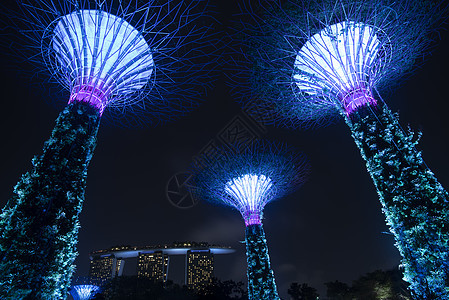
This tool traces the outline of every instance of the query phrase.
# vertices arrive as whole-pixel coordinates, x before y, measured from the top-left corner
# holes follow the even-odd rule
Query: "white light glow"
[[[225,185],[225,191],[231,198],[234,202],[233,205],[238,208],[247,222],[246,218],[259,217],[262,211],[264,206],[268,202],[267,196],[273,186],[270,178],[263,175],[247,174],[231,180]]]
[[[92,298],[95,294],[99,292],[100,288],[98,286],[92,285],[76,285],[71,292],[73,298],[77,300],[88,300]]]
[[[98,98],[104,101],[112,94],[127,94],[132,93],[140,89],[148,82],[154,67],[152,54],[148,45],[141,33],[123,19],[100,10],[79,10],[60,18],[53,32],[52,47],[56,54],[56,59],[72,81],[69,85],[73,88],[78,90],[88,86],[95,90]]]
[[[304,92],[311,95],[321,94],[331,91],[336,92],[343,96],[347,93],[353,90],[362,88],[369,89],[367,82],[369,76],[373,74],[373,70],[380,47],[380,43],[374,29],[366,24],[345,21],[327,27],[318,33],[312,36],[304,45],[298,53],[294,65],[294,72],[293,77],[298,87]]]

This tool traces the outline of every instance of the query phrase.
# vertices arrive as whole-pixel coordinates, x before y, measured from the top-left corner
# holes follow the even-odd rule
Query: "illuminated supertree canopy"
[[[247,84],[246,89],[235,89],[247,99],[260,99],[249,104],[255,114],[264,114],[264,119],[292,127],[320,125],[339,115],[345,119],[366,163],[367,169],[376,186],[387,222],[396,240],[396,245],[403,258],[404,277],[416,299],[449,299],[449,231],[448,194],[424,162],[419,151],[415,147],[420,136],[402,129],[395,115],[389,110],[380,95],[408,73],[429,49],[435,30],[447,12],[447,7],[437,3],[413,0],[399,1],[369,1],[324,0],[320,1],[260,1],[260,12],[256,12],[249,6],[245,7],[252,22],[244,23],[238,41],[242,50],[241,76],[245,77]]]
[[[161,1],[152,0],[148,1],[99,1],[91,0],[63,1],[48,0],[44,1],[19,1],[22,14],[13,13],[12,21],[20,31],[20,38],[17,42],[16,50],[42,70],[43,79],[50,69],[50,81],[55,80],[66,90],[70,92],[69,102],[80,101],[91,103],[107,118],[123,126],[146,126],[166,122],[196,107],[206,90],[211,84],[211,72],[218,57],[217,41],[212,34],[214,20],[208,13],[207,1],[200,0],[192,3],[179,0]],[[41,55],[36,55],[36,49],[41,49]],[[47,68],[41,68],[44,61]]]
[[[233,72],[238,80],[234,86],[237,96],[248,99],[262,99],[255,104],[255,110],[269,110],[274,122],[290,127],[304,127],[321,125],[343,113],[349,114],[357,108],[367,103],[376,104],[379,100],[374,99],[374,92],[388,90],[402,76],[409,73],[416,62],[430,46],[435,25],[445,13],[445,7],[425,1],[408,0],[404,1],[358,1],[334,0],[294,1],[258,1],[257,8],[248,5],[243,8],[252,21],[237,26],[239,32],[234,36],[239,48],[243,50],[236,53],[237,64],[233,67],[238,69]]]
[[[141,33],[123,19],[100,10],[80,10],[64,16],[59,20],[51,33],[51,46],[56,58],[55,65],[50,65],[61,78],[63,84],[67,85],[71,92],[69,103],[76,101],[88,102],[99,110],[101,115],[107,106],[120,106],[127,105],[129,95],[140,90],[149,82],[154,65],[150,48]]]
[[[43,153],[32,160],[32,170],[24,174],[14,189],[14,194],[2,211],[0,222],[0,299],[58,299],[67,293],[75,267],[73,263],[75,257],[80,214],[84,198],[88,166],[92,157],[101,116],[107,115],[121,124],[130,125],[156,124],[193,107],[208,84],[211,64],[215,61],[209,33],[213,22],[207,15],[208,5],[206,1],[88,1],[49,1],[17,1],[22,14],[8,12],[14,25],[21,35],[19,41],[28,42],[26,52],[35,63],[41,55],[51,73],[51,79],[56,79],[69,91],[68,104],[59,116],[50,138],[44,145]]]
[[[302,46],[295,58],[293,78],[299,90],[308,95],[328,98],[331,95],[340,100],[333,105],[339,105],[349,114],[359,107],[369,104],[377,104],[371,93],[372,87],[368,81],[367,74],[371,77],[376,76],[379,69],[385,65],[385,60],[389,59],[387,48],[384,54],[379,54],[380,44],[375,31],[367,24],[344,21],[326,27],[321,31],[315,34]]]
[[[95,294],[100,292],[100,288],[98,286],[94,285],[90,285],[86,284],[87,285],[76,285],[71,288],[70,293],[74,300],[87,300],[92,299]]]
[[[285,146],[277,146],[267,143],[258,142],[241,151],[228,150],[223,148],[219,151],[220,155],[217,159],[208,162],[204,165],[197,165],[194,170],[196,186],[195,191],[201,198],[211,202],[223,204],[234,208],[240,212],[244,220],[246,227],[247,268],[249,299],[279,299],[273,273],[270,264],[266,239],[262,224],[262,216],[265,205],[274,200],[281,198],[298,187],[304,181],[308,168],[303,158]]]

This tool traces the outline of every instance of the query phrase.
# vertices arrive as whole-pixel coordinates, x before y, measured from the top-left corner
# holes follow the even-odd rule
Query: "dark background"
[[[146,129],[126,129],[106,124],[100,127],[97,147],[89,169],[86,198],[81,216],[76,276],[88,275],[89,252],[117,245],[149,245],[182,241],[202,241],[234,247],[236,253],[216,257],[216,276],[220,278],[246,281],[246,263],[244,241],[244,224],[238,212],[231,209],[201,202],[193,208],[183,210],[171,205],[166,196],[166,184],[174,174],[187,170],[193,157],[227,125],[241,110],[230,94],[222,75],[198,109],[173,123]],[[313,169],[309,179],[300,190],[265,207],[264,226],[267,236],[272,264],[281,296],[285,297],[290,282],[305,282],[319,289],[324,297],[324,282],[338,279],[348,283],[367,272],[398,267],[400,258],[384,220],[376,192],[346,124],[341,121],[326,127],[305,131],[267,127],[266,138],[285,142],[306,154]],[[33,76],[33,69],[28,63],[14,60],[14,49],[6,46],[8,37],[4,35],[0,57],[0,87],[2,102],[0,125],[1,142],[0,183],[0,206],[4,205],[11,196],[13,188],[20,176],[30,168],[33,155],[40,154],[44,142],[49,136],[60,109],[54,104],[67,102],[68,94],[58,95],[50,90],[45,77]],[[401,124],[424,132],[419,146],[426,162],[444,186],[449,186],[449,134],[448,105],[449,33],[442,29],[441,39],[423,65],[393,93],[384,99],[393,111],[400,111]],[[217,2],[219,17],[225,24],[237,10],[236,1]],[[182,278],[183,259],[174,258],[169,277],[179,282]],[[135,268],[125,264],[125,273],[133,273]]]

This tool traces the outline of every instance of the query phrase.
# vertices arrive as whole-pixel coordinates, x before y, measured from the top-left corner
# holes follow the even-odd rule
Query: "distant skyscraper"
[[[203,250],[188,250],[186,256],[186,278],[185,282],[188,287],[195,290],[202,290],[211,284],[214,272],[214,254],[208,248]]]
[[[165,283],[167,280],[168,268],[169,260],[169,256],[161,251],[153,251],[155,252],[139,253],[138,257],[137,270],[137,276],[140,278],[148,278],[154,281],[161,281]]]
[[[90,266],[89,277],[91,281],[98,285],[102,285],[108,280],[116,276],[121,276],[122,274],[125,261],[122,259],[118,259],[114,256],[110,254],[107,255],[94,257],[93,256],[90,262]]]

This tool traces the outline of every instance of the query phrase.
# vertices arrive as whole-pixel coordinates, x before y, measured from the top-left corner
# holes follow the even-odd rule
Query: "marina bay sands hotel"
[[[214,268],[214,255],[219,254],[228,254],[236,251],[230,248],[212,245],[206,243],[184,242],[167,245],[149,246],[142,247],[124,246],[113,247],[109,249],[95,251],[90,254],[90,265],[89,278],[100,285],[117,276],[122,276],[125,262],[129,258],[137,258],[137,274],[138,278],[148,278],[154,281],[166,282],[168,275],[170,256],[175,255],[185,255],[185,280],[184,284],[193,289],[200,290],[207,286],[212,280]]]

